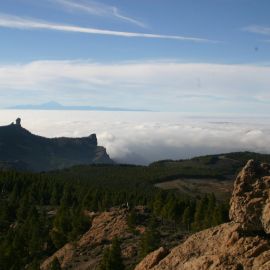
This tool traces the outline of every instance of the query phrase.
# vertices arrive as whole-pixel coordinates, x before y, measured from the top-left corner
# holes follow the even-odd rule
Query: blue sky
[[[192,113],[204,113],[269,114],[270,84],[270,21],[269,16],[270,4],[269,0],[179,0],[163,1],[159,0],[115,1],[63,0],[11,0],[0,2],[0,82],[1,108],[18,104],[41,103],[52,100],[68,105],[85,105],[138,108],[163,111],[182,111]]]

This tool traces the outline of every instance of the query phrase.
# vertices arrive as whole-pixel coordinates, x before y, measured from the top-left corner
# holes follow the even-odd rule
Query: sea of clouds
[[[0,113],[0,125],[6,125],[12,122],[18,117],[22,117],[22,125],[33,133],[49,137],[58,137],[62,136],[75,137],[87,136],[93,133],[97,134],[99,145],[106,147],[109,155],[116,161],[125,163],[146,164],[157,160],[166,159],[179,159],[188,158],[200,155],[221,153],[235,151],[255,151],[265,153],[270,153],[270,118],[264,117],[228,117],[189,116],[178,113],[144,112],[103,112],[81,111],[28,111],[2,110]]]

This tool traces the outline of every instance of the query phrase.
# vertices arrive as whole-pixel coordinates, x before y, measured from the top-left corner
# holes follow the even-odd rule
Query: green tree
[[[194,231],[198,231],[204,228],[205,219],[205,215],[207,211],[208,204],[208,200],[206,196],[204,198],[196,202],[196,209],[194,217],[194,221],[192,225],[193,232]]]
[[[119,238],[114,238],[112,242],[112,243],[111,247],[105,250],[103,256],[100,266],[100,270],[123,270],[125,269],[122,258],[121,252],[120,241],[117,239]]]
[[[129,213],[127,222],[128,226],[131,230],[135,230],[134,229],[137,224],[137,217],[136,210],[133,208],[130,213]]]
[[[61,270],[61,266],[59,261],[57,257],[55,257],[51,264],[50,269],[51,270]]]
[[[189,231],[190,229],[191,224],[192,220],[191,214],[191,210],[190,206],[189,206],[185,208],[182,218],[182,222],[185,228],[185,229]]]
[[[157,229],[157,225],[155,220],[152,216],[149,222],[149,226],[145,232],[141,237],[140,244],[140,257],[142,258],[146,256],[148,254],[156,249],[160,246],[160,234],[158,230]]]

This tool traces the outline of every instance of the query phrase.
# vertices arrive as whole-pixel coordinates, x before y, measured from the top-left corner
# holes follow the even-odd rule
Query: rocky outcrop
[[[252,160],[250,160],[239,174],[235,182],[233,194],[230,203],[230,214],[231,222],[212,228],[202,231],[191,236],[182,244],[172,249],[166,257],[160,260],[155,260],[155,265],[151,266],[152,262],[152,258],[158,251],[147,256],[136,268],[136,270],[270,270],[270,241],[269,218],[270,214],[269,210],[270,188],[270,165],[257,163]]]
[[[73,258],[75,251],[75,247],[73,244],[69,243],[57,251],[54,255],[45,260],[41,266],[41,269],[50,269],[51,265],[55,258],[56,258],[60,261],[62,266],[64,266]]]
[[[233,193],[231,199],[230,206],[230,219],[240,224],[242,229],[248,231],[260,231],[264,230],[265,232],[270,233],[270,164],[259,164],[252,160],[250,160],[239,174],[235,180]]]
[[[112,208],[110,211],[99,213],[85,213],[93,218],[91,228],[75,243],[69,243],[67,244],[44,261],[41,266],[41,270],[49,270],[52,261],[57,257],[63,269],[85,270],[89,269],[93,270],[98,268],[99,263],[102,257],[103,251],[111,242],[114,237],[120,238],[122,243],[121,248],[124,259],[131,260],[137,255],[139,240],[139,236],[135,236],[129,229],[127,223],[127,218],[129,213],[127,209]]]
[[[130,233],[128,233],[127,216],[128,212],[124,209],[122,210],[116,210],[100,213],[102,214],[98,215],[93,219],[91,229],[87,232],[86,232],[78,242],[78,246],[84,246],[95,245],[99,244],[103,242],[110,241],[115,237],[121,236],[121,238],[125,238],[130,236]]]
[[[16,164],[25,164],[24,169],[32,171],[44,171],[60,169],[70,167],[76,165],[98,163],[104,163],[109,164],[113,163],[103,146],[98,146],[97,142],[97,138],[95,134],[81,138],[67,138],[63,137],[59,138],[46,138],[32,134],[21,126],[21,119],[18,118],[15,124],[0,127],[0,169],[8,169],[11,167],[17,169]]]
[[[146,270],[150,269],[156,265],[168,254],[168,250],[162,247],[157,250],[152,252],[148,255],[147,256],[140,264],[136,266],[135,270]]]

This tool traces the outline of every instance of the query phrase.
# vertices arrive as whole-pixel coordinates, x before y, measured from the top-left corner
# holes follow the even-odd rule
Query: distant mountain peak
[[[49,107],[62,107],[62,104],[59,103],[55,101],[50,101],[48,102],[47,102],[40,104],[40,106]]]
[[[90,111],[147,111],[149,110],[139,109],[127,108],[115,107],[99,106],[79,105],[63,105],[57,102],[54,101],[50,101],[45,103],[39,104],[34,104],[18,105],[6,108],[8,109],[25,110],[71,110]]]

